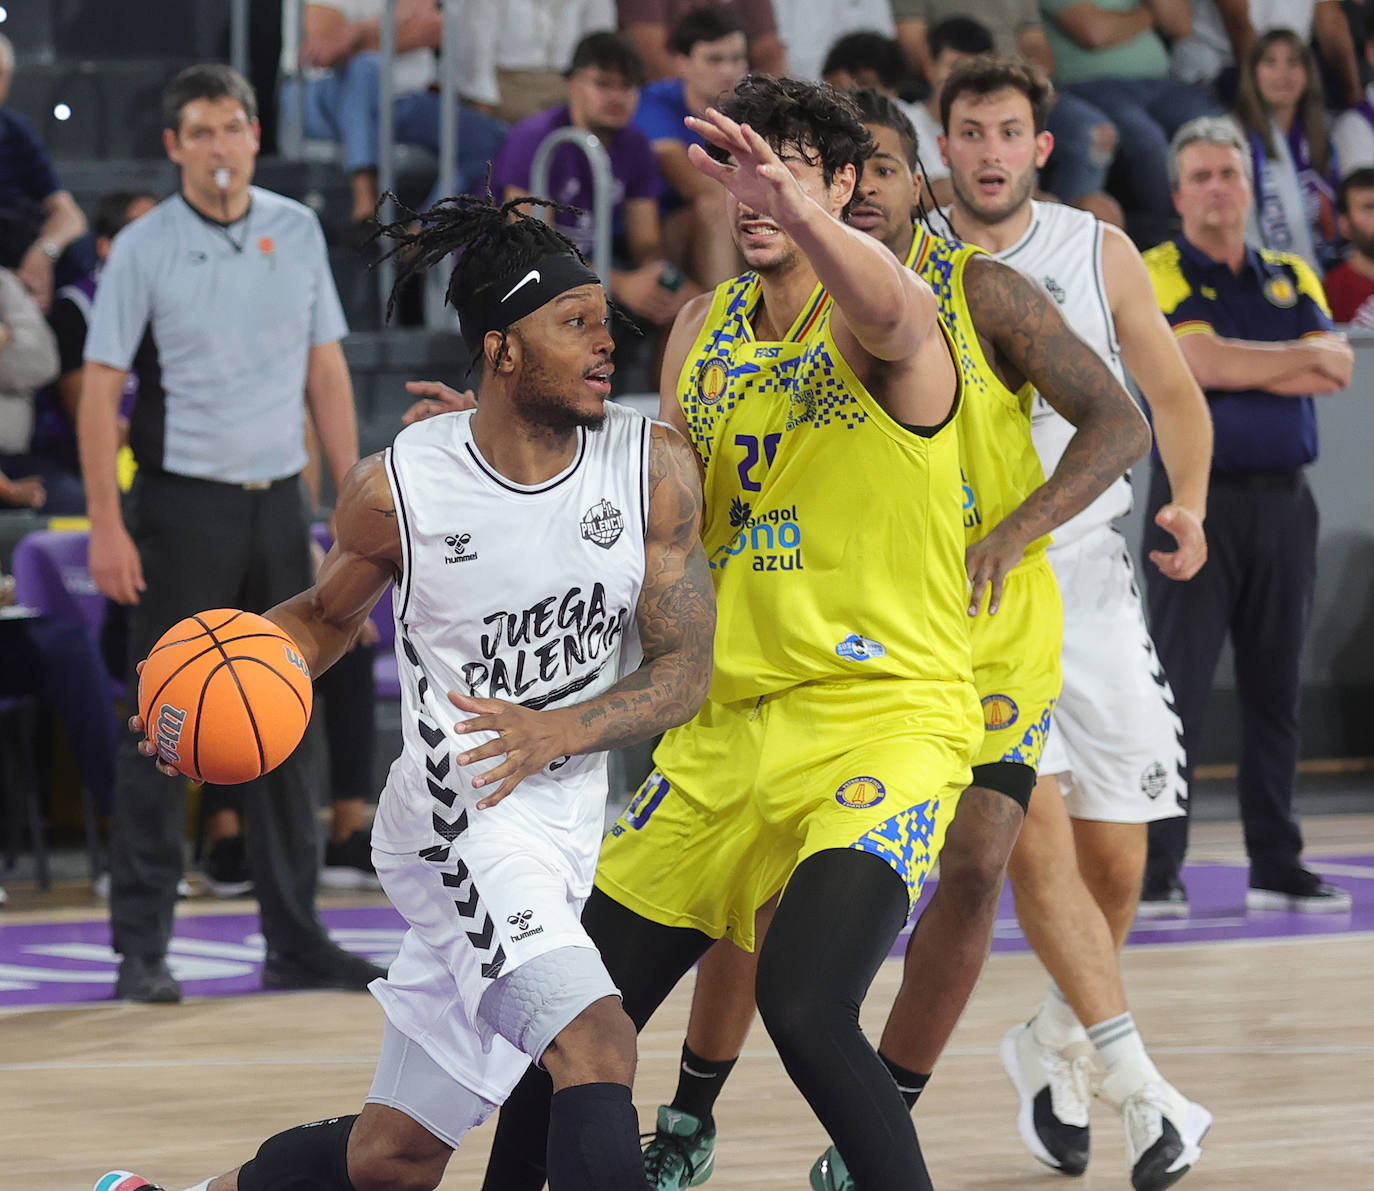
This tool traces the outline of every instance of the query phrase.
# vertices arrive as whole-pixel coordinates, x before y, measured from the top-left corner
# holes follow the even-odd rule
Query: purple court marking
[[[1139,922],[1129,936],[1128,945],[1218,942],[1340,935],[1357,932],[1374,932],[1374,855],[1306,858],[1307,866],[1352,893],[1353,905],[1349,913],[1306,914],[1271,911],[1247,911],[1244,903],[1249,871],[1244,862],[1233,864],[1198,863],[1185,865],[1184,879],[1192,910],[1188,918]],[[1016,920],[1010,889],[1004,887],[994,931],[994,952],[1027,951],[1029,947]],[[892,956],[904,954],[909,927],[893,946]],[[922,904],[928,900],[936,882],[931,881],[923,893]]]
[[[1247,871],[1243,864],[1193,864],[1184,871],[1193,913],[1186,919],[1153,922],[1131,933],[1132,944],[1167,944],[1340,935],[1355,932],[1374,932],[1374,854],[1308,860],[1312,868],[1351,891],[1355,906],[1345,914],[1308,915],[1277,912],[1247,912],[1244,905]],[[118,959],[109,948],[109,923],[103,915],[85,921],[45,924],[5,925],[0,915],[0,1009],[26,1006],[104,1002],[111,998]],[[256,914],[183,914],[177,920],[168,962],[188,996],[223,996],[261,993],[263,946]],[[396,953],[405,925],[393,908],[383,907],[325,909],[320,915],[337,942],[385,966]],[[1028,948],[1015,920],[1009,891],[1004,891],[995,932],[994,951],[1012,952]],[[905,947],[905,931],[892,950],[899,956]],[[925,899],[936,883],[929,882]]]

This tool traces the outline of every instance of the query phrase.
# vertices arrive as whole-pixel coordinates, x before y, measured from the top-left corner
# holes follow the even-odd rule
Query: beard
[[[566,435],[577,429],[598,430],[605,420],[604,406],[593,411],[579,407],[574,399],[566,395],[567,382],[553,373],[540,359],[531,356],[527,348],[520,382],[512,396],[512,403],[519,416],[528,423],[553,435]]]
[[[983,199],[972,182],[966,184],[957,172],[951,171],[950,181],[957,198],[984,224],[996,224],[1008,219],[1023,207],[1033,192],[1036,180],[1036,170],[1030,169],[1025,174],[1009,179],[1006,196],[998,202]]]
[[[1352,227],[1351,243],[1359,254],[1370,260],[1374,260],[1374,231],[1364,233]]]

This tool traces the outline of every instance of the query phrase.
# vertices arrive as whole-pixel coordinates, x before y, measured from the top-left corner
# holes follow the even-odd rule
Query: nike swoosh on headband
[[[507,301],[517,292],[531,281],[538,282],[542,279],[539,271],[535,269],[526,274],[520,281],[515,284],[501,300],[503,303]]]

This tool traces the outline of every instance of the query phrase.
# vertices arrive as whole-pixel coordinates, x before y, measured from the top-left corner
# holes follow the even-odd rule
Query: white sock
[[[1138,1074],[1141,1082],[1161,1078],[1146,1050],[1130,1011],[1094,1024],[1087,1032],[1109,1074],[1130,1071]]]
[[[1086,1032],[1055,982],[1050,982],[1045,998],[1035,1016],[1033,1028],[1035,1039],[1046,1046],[1059,1049],[1087,1039]]]

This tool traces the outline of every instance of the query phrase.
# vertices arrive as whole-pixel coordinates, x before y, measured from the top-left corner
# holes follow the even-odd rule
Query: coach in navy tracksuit
[[[1210,560],[1194,578],[1183,583],[1146,571],[1153,636],[1176,697],[1189,757],[1195,756],[1216,664],[1228,632],[1233,646],[1242,722],[1239,797],[1250,870],[1247,906],[1312,911],[1348,909],[1351,897],[1301,866],[1302,836],[1291,805],[1300,741],[1300,665],[1313,600],[1319,515],[1303,471],[1318,455],[1314,396],[1338,392],[1349,384],[1354,357],[1343,336],[1335,336],[1320,281],[1298,256],[1247,247],[1244,231],[1252,200],[1248,146],[1229,121],[1206,117],[1180,128],[1170,152],[1171,183],[1183,233],[1146,253],[1159,304],[1209,402],[1216,437],[1206,521]],[[1142,912],[1158,916],[1187,914],[1187,898],[1178,879],[1187,845],[1187,817],[1152,823]],[[1167,478],[1156,460],[1152,477],[1146,550],[1172,548],[1151,518],[1170,498]]]

